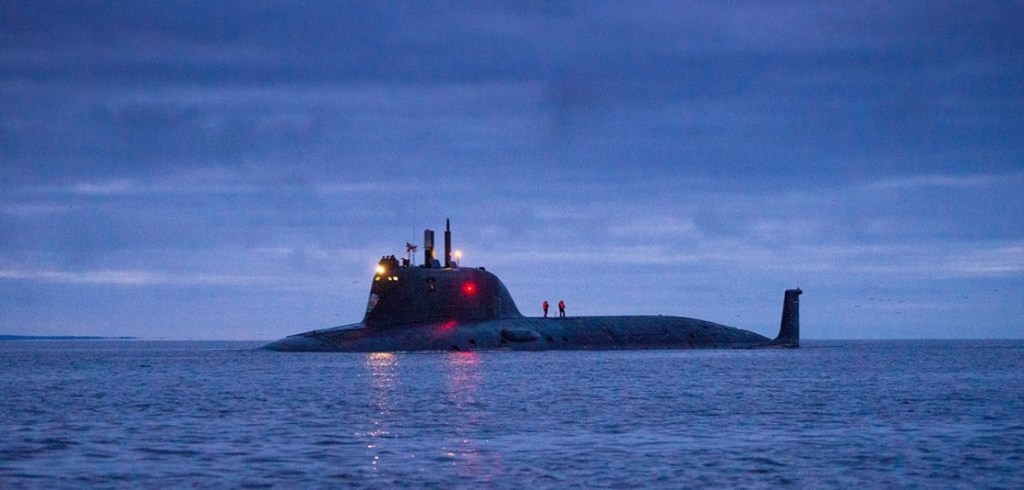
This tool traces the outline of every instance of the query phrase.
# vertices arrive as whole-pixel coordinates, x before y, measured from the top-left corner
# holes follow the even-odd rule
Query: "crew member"
[[[559,317],[564,319],[565,315],[565,304],[563,300],[560,300],[558,304],[559,312]]]
[[[545,318],[548,316],[549,303],[545,300],[542,304],[543,314]]]

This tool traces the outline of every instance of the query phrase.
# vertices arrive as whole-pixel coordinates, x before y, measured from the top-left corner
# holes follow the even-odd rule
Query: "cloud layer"
[[[605,2],[356,5],[324,3],[237,2],[111,5],[105,2],[25,2],[2,8],[0,35],[0,268],[0,331],[13,333],[100,334],[171,338],[274,338],[298,331],[360,320],[374,259],[394,252],[451,216],[466,263],[497,271],[527,314],[543,300],[567,299],[572,314],[655,313],[697,316],[774,335],[783,288],[805,288],[804,329],[810,338],[1024,337],[1023,171],[1024,113],[1024,13],[1017,4],[908,2],[833,6],[794,1],[773,3]]]

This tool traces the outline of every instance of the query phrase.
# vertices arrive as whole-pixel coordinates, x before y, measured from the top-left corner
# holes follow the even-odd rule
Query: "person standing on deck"
[[[544,300],[542,304],[543,314],[546,319],[548,315],[549,304],[548,301]]]
[[[559,312],[559,317],[564,319],[565,315],[565,304],[563,300],[560,300],[558,304]]]

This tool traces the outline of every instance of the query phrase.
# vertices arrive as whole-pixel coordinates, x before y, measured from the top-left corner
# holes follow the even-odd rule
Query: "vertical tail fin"
[[[779,334],[774,341],[776,345],[784,347],[799,347],[799,295],[802,294],[802,290],[798,288],[786,290],[784,300]]]

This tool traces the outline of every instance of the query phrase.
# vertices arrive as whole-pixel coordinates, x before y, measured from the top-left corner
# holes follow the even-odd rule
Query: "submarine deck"
[[[481,350],[599,350],[681,348],[750,348],[773,346],[773,340],[749,331],[692,318],[668,316],[595,316],[555,318],[526,317],[476,321],[452,321],[378,327],[366,327],[359,323],[293,335],[267,345],[267,349],[281,351],[361,352]]]

